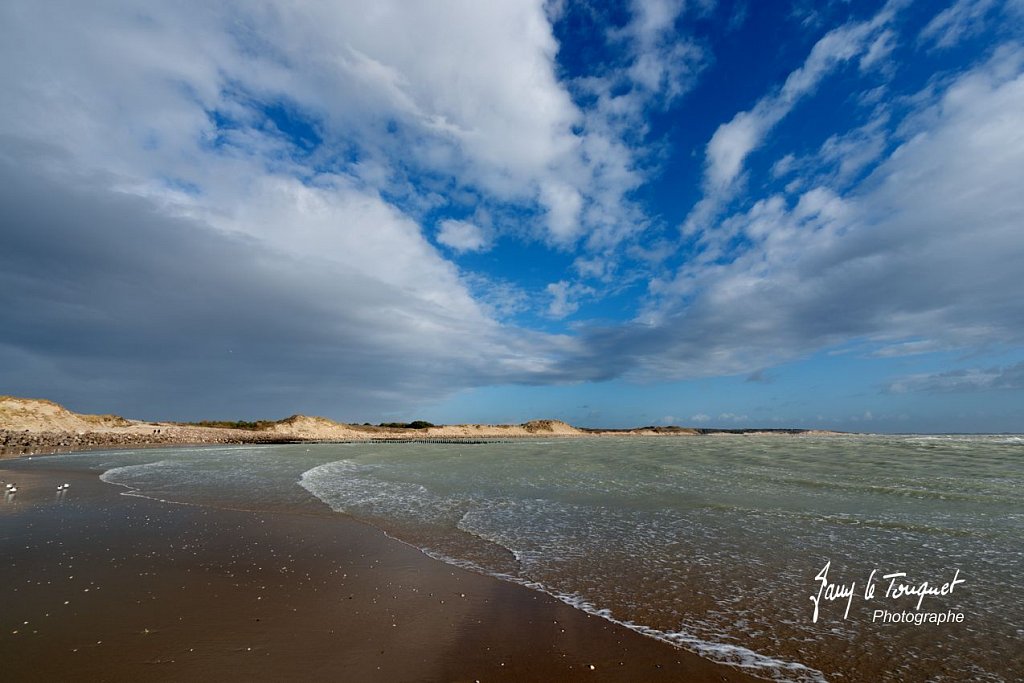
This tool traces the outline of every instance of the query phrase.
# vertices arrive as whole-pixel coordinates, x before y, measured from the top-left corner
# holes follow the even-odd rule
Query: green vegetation
[[[190,426],[236,429],[252,431],[264,431],[270,429],[276,422],[268,420],[248,421],[239,420],[237,421],[217,421],[203,420],[205,421],[178,423],[183,425]]]
[[[380,423],[380,427],[411,429],[425,429],[437,426],[432,423],[420,420],[407,423]]]

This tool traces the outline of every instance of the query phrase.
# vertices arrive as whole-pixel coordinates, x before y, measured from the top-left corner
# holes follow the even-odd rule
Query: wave
[[[302,473],[298,483],[333,510],[363,519],[367,515],[387,518],[399,511],[423,522],[450,523],[452,529],[505,549],[521,566],[528,554],[467,523],[469,507],[484,505],[483,501],[433,494],[423,485],[374,479],[372,475],[382,469],[379,465],[357,463],[351,460],[340,460],[315,467]],[[826,680],[822,672],[800,663],[781,660],[738,645],[707,641],[683,630],[676,631],[662,630],[615,616],[610,609],[600,607],[577,593],[559,590],[543,583],[513,573],[496,570],[469,559],[457,557],[426,544],[412,542],[383,528],[386,535],[415,549],[432,559],[544,593],[588,614],[597,616],[641,634],[689,651],[710,660],[743,669],[769,679],[791,683],[820,683]],[[488,501],[493,505],[502,501]]]
[[[170,460],[161,460],[149,463],[114,467],[106,470],[99,475],[99,479],[105,483],[126,488],[122,495],[142,498],[170,504],[189,504],[178,501],[163,499],[155,496],[142,493],[142,487],[133,485],[139,473],[146,472],[164,467],[173,466],[177,464]]]

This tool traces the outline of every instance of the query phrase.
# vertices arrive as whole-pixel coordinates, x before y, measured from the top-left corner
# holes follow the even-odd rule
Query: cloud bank
[[[1024,131],[1024,49],[1016,38],[992,28],[1002,18],[1020,15],[1020,4],[960,0],[911,28],[895,0],[868,16],[826,30],[777,83],[709,126],[685,189],[696,196],[690,204],[646,190],[677,155],[672,135],[698,118],[693,93],[715,64],[714,45],[695,28],[713,21],[716,3],[635,2],[599,34],[558,43],[581,7],[542,2],[349,3],[345,2],[99,3],[11,0],[0,11],[0,253],[0,391],[58,397],[79,407],[179,417],[275,415],[282,407],[352,418],[415,409],[464,388],[514,384],[540,385],[624,378],[647,381],[740,375],[762,384],[775,365],[827,349],[859,348],[872,357],[893,358],[947,350],[1010,349],[1024,347],[1024,305],[1017,294],[1024,253]],[[781,149],[779,130],[840,75],[851,83],[849,106],[869,112],[854,124],[829,130],[810,148]],[[900,58],[947,54],[988,33],[997,36],[970,61],[899,91]],[[995,389],[1010,368],[896,379],[893,392],[944,391],[951,385]],[[591,40],[612,57],[569,73],[567,49],[586,50]]]
[[[682,266],[671,278],[653,285],[656,298],[630,328],[594,330],[589,339],[600,355],[628,346],[631,350],[628,363],[655,375],[685,377],[747,372],[816,350],[857,340],[908,351],[908,341],[936,348],[978,348],[1024,344],[1024,306],[1017,296],[1018,266],[1024,256],[1024,237],[1020,230],[1024,199],[1017,186],[1024,164],[1024,50],[1014,44],[999,50],[986,62],[954,78],[943,91],[923,93],[918,107],[903,121],[900,145],[862,182],[843,196],[824,184],[795,195],[775,194],[756,201],[750,209],[724,218],[716,229],[730,241],[745,243],[728,261],[711,264],[696,260]]]

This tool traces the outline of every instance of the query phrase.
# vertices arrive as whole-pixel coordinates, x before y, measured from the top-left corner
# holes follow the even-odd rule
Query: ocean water
[[[22,461],[18,467],[89,469],[129,493],[171,502],[260,510],[288,510],[351,515],[441,560],[517,582],[654,637],[775,681],[1011,681],[1024,679],[1024,583],[1024,438],[995,436],[731,436],[534,440],[489,444],[355,444],[163,449],[72,454]],[[950,593],[924,596],[892,594],[897,585],[941,587],[957,579]],[[915,619],[960,618],[958,623],[884,622],[883,611]],[[819,577],[828,562],[827,582],[854,588],[833,601]]]

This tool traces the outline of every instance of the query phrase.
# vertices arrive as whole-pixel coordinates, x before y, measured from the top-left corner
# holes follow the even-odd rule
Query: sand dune
[[[130,421],[115,415],[90,415],[74,413],[54,402],[44,399],[25,399],[8,396],[0,396],[0,426],[9,429],[36,431],[90,431],[100,429],[124,428],[133,425]]]
[[[0,396],[0,453],[14,454],[118,446],[134,446],[186,444],[261,443],[283,443],[301,441],[452,440],[617,436],[677,437],[719,433],[808,433],[807,430],[715,430],[668,426],[652,426],[629,429],[603,429],[579,428],[558,420],[540,419],[518,424],[459,424],[421,427],[379,426],[340,423],[324,417],[296,415],[279,420],[248,423],[216,423],[192,424],[135,420],[113,415],[91,415],[75,413],[50,400]]]
[[[186,439],[192,442],[221,441],[225,439],[266,441],[274,438],[290,440],[339,440],[467,438],[507,438],[540,436],[578,436],[588,433],[557,420],[536,420],[516,425],[465,424],[410,428],[345,424],[324,417],[296,415],[273,422],[253,423],[253,427],[243,429],[220,426],[205,426],[166,422],[150,422],[128,419],[114,415],[86,415],[73,412],[50,400],[0,396],[0,429],[11,432],[44,433],[131,435],[160,435],[165,437]]]

